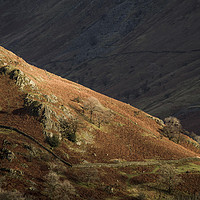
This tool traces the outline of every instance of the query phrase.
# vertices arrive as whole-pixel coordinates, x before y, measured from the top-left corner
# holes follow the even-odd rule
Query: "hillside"
[[[65,199],[89,199],[90,194],[95,199],[103,199],[110,196],[117,196],[123,199],[128,198],[135,193],[128,191],[126,184],[125,177],[120,174],[121,170],[128,174],[130,166],[160,165],[158,160],[171,160],[176,163],[178,159],[183,159],[182,163],[190,161],[191,157],[198,161],[199,152],[199,148],[196,142],[183,135],[184,140],[179,144],[177,144],[165,137],[161,136],[160,131],[164,125],[161,120],[131,106],[91,90],[78,84],[62,78],[46,71],[29,64],[19,57],[0,46],[0,138],[2,146],[0,153],[1,163],[1,190],[0,195],[15,189],[25,195],[42,199],[50,199],[49,194],[56,197],[52,199],[60,199],[61,191],[67,192]],[[56,180],[62,187],[54,192],[51,188]],[[111,185],[116,189],[115,193],[111,192],[106,188]],[[191,187],[186,184],[192,192],[197,189],[198,185]],[[118,186],[113,186],[117,180]],[[198,170],[199,166],[197,161],[196,168]],[[192,182],[192,177],[188,183]],[[187,187],[185,191],[190,191]],[[49,189],[53,193],[48,193]],[[116,170],[120,167],[120,171]]]
[[[68,0],[60,1],[54,0],[33,2],[29,0],[10,1],[1,1],[0,8],[1,13],[0,18],[0,44],[21,56],[31,63],[73,81],[115,98],[131,104],[155,116],[162,118],[173,115],[181,119],[185,127],[190,130],[199,133],[199,85],[200,29],[200,3],[196,0],[189,1],[185,0],[164,1],[144,0],[139,1],[121,0],[99,1],[78,0],[74,1]]]

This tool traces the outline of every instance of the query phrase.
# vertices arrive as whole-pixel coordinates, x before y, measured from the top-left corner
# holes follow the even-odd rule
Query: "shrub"
[[[76,193],[76,191],[72,184],[71,184],[69,180],[60,181],[60,176],[56,173],[52,171],[51,171],[44,177],[46,178],[46,182],[45,186],[44,194],[48,196],[48,199],[53,200],[58,200],[62,199],[69,200],[73,198],[71,198],[72,196],[74,197]]]
[[[165,185],[166,189],[166,190],[169,194],[174,190],[175,186],[176,186],[183,180],[178,176],[176,168],[173,166],[168,164],[164,164],[163,166],[162,164],[159,170],[160,171],[159,184]]]
[[[78,127],[78,123],[77,119],[75,119],[71,118],[67,120],[63,119],[60,120],[60,129],[61,129],[60,131],[63,139],[64,138],[65,138],[72,142],[76,142],[76,134]]]
[[[99,112],[101,111],[103,106],[102,105],[97,98],[93,97],[89,97],[86,101],[84,101],[83,109],[89,111],[90,115],[90,117],[89,121],[92,122],[93,122],[93,116],[94,112]]]
[[[145,200],[146,198],[146,197],[145,193],[141,192],[140,192],[137,197],[136,199],[139,200]]]
[[[108,122],[111,117],[111,111],[103,106],[96,97],[90,97],[84,101],[83,105],[83,109],[84,111],[88,111],[89,115],[89,122],[90,122],[97,125],[100,129],[101,124],[104,123]]]
[[[194,132],[190,132],[182,128],[182,126],[180,122],[181,121],[174,117],[168,117],[164,119],[165,125],[165,127],[161,130],[161,134],[173,141],[177,143],[178,143],[182,140],[183,141],[185,140],[184,137],[181,136],[181,133],[188,136],[194,140],[198,143],[200,144],[200,136],[196,135]],[[196,146],[198,146],[197,144]]]
[[[48,136],[46,139],[47,143],[52,147],[58,147],[60,143],[59,137],[55,135],[51,136],[53,137]]]
[[[8,191],[2,190],[0,187],[0,199],[5,200],[27,200],[27,198],[24,198],[20,192],[16,191]]]
[[[180,121],[177,118],[173,117],[168,117],[164,119],[165,125],[165,126],[162,131],[162,134],[175,142],[179,143],[180,139],[180,135],[182,128]]]
[[[200,136],[199,136],[193,132],[188,132],[190,131],[183,130],[185,135],[189,136],[190,137],[194,140],[200,144]]]

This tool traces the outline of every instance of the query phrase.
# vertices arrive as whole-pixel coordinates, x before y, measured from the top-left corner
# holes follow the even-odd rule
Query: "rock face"
[[[2,74],[9,75],[11,79],[15,80],[16,85],[19,86],[19,87],[22,91],[25,86],[30,86],[31,88],[35,88],[35,83],[26,76],[24,74],[21,70],[13,68],[14,67],[9,66],[5,66],[5,67],[0,68],[0,74]]]
[[[163,118],[172,115],[177,115],[191,106],[198,106],[199,98],[198,92],[200,87],[198,74],[200,61],[199,60],[200,52],[199,45],[200,25],[199,21],[200,15],[200,2],[196,0],[189,1],[185,0],[166,1],[162,0],[157,1],[153,0],[116,0],[104,1],[94,0],[74,1],[70,0],[58,1],[54,0],[44,1],[37,1],[33,7],[33,2],[29,1],[22,1],[18,2],[9,0],[7,1],[2,1],[0,7],[1,14],[0,18],[1,22],[0,27],[0,44],[15,52],[29,61],[39,66],[57,74],[82,84],[95,90],[131,104],[149,113]],[[183,121],[191,120],[187,111],[186,116]]]
[[[37,98],[41,100],[34,100],[34,96],[29,94],[28,93],[26,97],[24,100],[24,109],[25,113],[26,113],[37,118],[42,124],[43,126],[43,131],[44,135],[48,137],[52,137],[54,135],[51,131],[59,133],[60,131],[60,125],[59,120],[64,116],[58,116],[54,110],[53,106],[48,105],[48,103],[47,103],[42,100],[45,95],[47,102],[51,102],[50,103],[55,102],[57,102],[52,100],[46,95],[39,94],[38,93]],[[56,99],[56,96],[54,96],[54,99]],[[60,138],[61,140],[61,136],[59,136]]]
[[[15,67],[11,65],[10,66],[5,62],[2,60],[0,67],[0,75],[8,76],[11,80],[15,80],[14,81],[17,86],[22,92],[26,94],[26,96],[24,99],[24,103],[23,108],[16,112],[20,112],[33,116],[41,122],[43,126],[43,132],[45,136],[52,137],[53,135],[52,130],[59,133],[59,123],[60,117],[58,117],[56,113],[53,111],[53,107],[51,107],[46,103],[52,104],[57,102],[57,98],[54,94],[50,96],[42,94],[38,91],[35,83],[29,78],[19,69],[15,66]],[[12,158],[12,154],[8,152],[8,156]],[[1,106],[0,108],[0,112],[2,110]],[[54,120],[52,120],[52,117],[54,117]],[[2,156],[4,155],[3,153]]]

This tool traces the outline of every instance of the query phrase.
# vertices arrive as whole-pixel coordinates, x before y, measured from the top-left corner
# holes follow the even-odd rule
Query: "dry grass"
[[[36,83],[37,89],[24,88],[24,91],[18,89],[14,83],[8,76],[0,75],[0,104],[1,108],[0,113],[0,124],[14,127],[36,138],[41,144],[45,145],[45,138],[43,134],[43,127],[37,118],[29,115],[25,112],[22,112],[26,93],[36,94],[38,100],[41,94],[41,102],[49,105],[56,115],[51,119],[56,121],[56,116],[65,116],[65,118],[75,117],[79,122],[79,126],[77,132],[77,144],[64,139],[58,148],[53,151],[62,158],[73,164],[87,162],[104,162],[108,163],[115,159],[120,159],[130,161],[149,159],[165,159],[167,160],[199,156],[199,154],[191,150],[186,146],[184,147],[173,142],[164,137],[160,137],[159,129],[162,127],[143,112],[127,104],[118,101],[103,95],[77,84],[52,74],[28,64],[20,58],[0,47],[0,57],[6,63],[16,64],[17,68],[24,72],[28,77]],[[58,199],[63,192],[66,193],[66,199],[80,199],[73,196],[77,191],[82,198],[86,198],[90,196],[94,199],[100,199],[112,195],[105,191],[105,187],[112,185],[118,180],[118,184],[115,195],[120,197],[127,196],[127,193],[124,194],[127,177],[120,174],[114,169],[85,169],[85,171],[71,171],[67,169],[60,169],[56,166],[50,173],[46,163],[53,160],[47,155],[34,156],[30,157],[30,152],[24,148],[22,143],[29,143],[33,146],[36,146],[30,141],[14,132],[7,132],[0,130],[0,142],[3,142],[6,138],[18,147],[10,145],[9,149],[15,153],[17,158],[11,162],[7,161],[3,163],[3,167],[15,169],[23,172],[23,178],[17,177],[8,177],[9,184],[5,185],[5,190],[17,189],[21,192],[27,192],[43,199],[47,199],[53,196]],[[108,109],[112,114],[112,118],[107,120],[99,127],[85,119],[87,114],[81,113],[84,101],[92,97],[97,99],[100,105],[106,110]],[[132,181],[152,181],[157,177],[153,176],[149,178],[143,174],[141,177],[133,178]],[[27,191],[26,187],[33,187],[26,182],[33,179],[34,180],[36,191]],[[91,134],[92,142],[84,142],[84,136],[83,132]],[[55,96],[57,100],[52,103],[45,99],[44,95]],[[48,197],[48,191],[53,187],[52,194]],[[78,97],[80,101],[73,101]],[[84,186],[79,184],[80,182],[84,182]],[[44,187],[44,182],[49,183]],[[104,182],[104,186],[98,184]],[[57,130],[52,130],[57,134]]]
[[[88,126],[82,128],[83,131],[89,128],[96,137],[96,143],[92,147],[88,146],[88,153],[93,152],[97,155],[97,161],[108,161],[111,159],[121,158],[127,160],[139,160],[154,157],[168,159],[173,159],[185,157],[196,156],[197,154],[179,145],[175,144],[167,139],[166,138],[160,139],[160,134],[158,131],[160,127],[153,119],[147,117],[145,113],[127,104],[118,101],[95,92],[76,83],[67,80],[30,65],[26,63],[21,59],[1,47],[1,54],[5,54],[8,63],[18,59],[18,63],[17,67],[27,75],[31,79],[39,77],[44,81],[38,81],[34,79],[40,93],[51,96],[52,95],[56,96],[59,101],[54,104],[53,108],[58,114],[61,113],[60,107],[61,105],[69,109],[72,115],[77,116],[77,112],[69,107],[69,106],[76,97],[82,100],[86,100],[89,98],[94,98],[98,101],[100,105],[107,109],[111,110],[114,115],[106,126],[108,131],[104,131],[104,129],[93,129]],[[31,135],[42,139],[41,128],[37,120],[26,115],[16,115],[4,113],[1,113],[1,123],[6,124],[11,124],[23,130],[29,134],[31,123],[34,127],[31,128]],[[10,107],[14,109],[18,109],[22,108],[23,96],[24,93],[20,91],[16,92],[15,86],[8,78],[4,77],[0,82],[5,86],[0,90],[9,92],[3,100],[1,104],[5,105],[7,101],[5,99],[9,99]],[[84,106],[81,102],[73,101],[74,105],[78,107]],[[119,127],[114,124],[119,123],[125,124],[123,127]],[[78,115],[78,119],[84,123],[84,118]],[[142,137],[145,133],[153,137]],[[8,84],[8,80],[12,86],[13,90],[10,90],[10,86]],[[3,108],[6,112],[9,109]],[[137,111],[138,115],[134,115]]]

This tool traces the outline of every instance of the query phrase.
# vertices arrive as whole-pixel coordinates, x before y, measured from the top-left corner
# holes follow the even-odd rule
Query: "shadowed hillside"
[[[199,170],[199,145],[187,136],[182,135],[182,141],[178,144],[161,135],[160,131],[165,126],[161,120],[131,106],[108,97],[75,83],[28,64],[22,59],[0,46],[0,138],[2,146],[0,153],[1,165],[0,170],[2,178],[0,195],[7,196],[8,191],[17,190],[9,195],[15,195],[45,199],[58,199],[62,198],[69,199],[88,199],[92,195],[94,199],[103,199],[114,195],[122,199],[137,198],[142,186],[135,193],[128,190],[127,186],[128,176],[130,166],[160,165],[165,162],[177,164],[192,162],[196,161],[195,170]],[[179,191],[187,190],[191,194],[197,189],[198,185],[187,188],[180,185]],[[156,187],[147,195],[156,195]],[[139,173],[139,169],[131,173]],[[143,178],[138,182],[143,184]],[[123,172],[117,170],[121,167]],[[156,167],[154,171],[160,169]]]
[[[127,0],[97,1],[79,0],[73,1],[69,0],[59,1],[55,0],[45,1],[6,1],[2,0],[0,6],[1,15],[0,34],[0,44],[14,51],[30,62],[57,74],[84,85],[95,90],[133,105],[156,116],[163,118],[170,115],[175,115],[181,119],[185,127],[198,133],[199,127],[199,78],[200,36],[200,3],[196,0],[176,0],[167,2],[162,0],[156,1],[152,0],[132,1]]]

